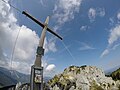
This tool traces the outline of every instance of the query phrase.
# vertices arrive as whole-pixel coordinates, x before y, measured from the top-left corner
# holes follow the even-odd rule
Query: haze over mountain
[[[29,81],[30,77],[30,75],[26,75],[13,70],[14,71],[11,71],[5,68],[0,67],[0,86],[6,86],[15,85],[19,82],[23,83],[27,83],[31,82]]]
[[[9,70],[5,68],[1,67],[0,68],[0,87],[10,86],[11,85],[15,85],[20,82],[23,84],[26,83],[30,83],[30,75],[27,75],[14,70],[12,71]],[[48,82],[52,77],[44,77],[44,82]]]
[[[119,65],[117,66],[116,66],[107,70],[105,70],[105,74],[109,75],[113,72],[120,68],[120,65]]]

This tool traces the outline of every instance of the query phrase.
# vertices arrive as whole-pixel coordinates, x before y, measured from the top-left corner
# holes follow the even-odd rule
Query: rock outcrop
[[[70,66],[70,67],[65,69],[63,73],[58,75],[55,75],[53,79],[49,80],[48,85],[48,87],[51,89],[45,89],[48,90],[120,90],[120,81],[115,81],[110,77],[106,77],[105,74],[102,69],[100,69],[94,66],[85,66],[87,65],[79,67],[75,66]]]

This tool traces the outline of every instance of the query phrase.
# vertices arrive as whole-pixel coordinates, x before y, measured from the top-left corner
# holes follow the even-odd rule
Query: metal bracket
[[[44,49],[43,48],[38,46],[37,49],[37,55],[43,55],[44,57]]]

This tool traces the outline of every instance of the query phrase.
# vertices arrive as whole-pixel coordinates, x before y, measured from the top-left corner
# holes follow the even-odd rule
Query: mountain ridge
[[[98,68],[95,66],[89,66],[85,65],[80,67],[78,66],[71,66],[67,68],[63,71],[63,73],[56,75],[55,75],[53,79],[49,80],[48,85],[48,86],[50,89],[51,90],[119,90],[120,88],[120,81],[115,81],[111,78],[113,77],[106,77],[105,74],[102,69]]]
[[[116,66],[112,68],[105,70],[105,74],[108,75],[109,75],[113,72],[120,68],[120,65]]]
[[[11,71],[5,68],[1,67],[0,68],[0,86],[5,86],[16,85],[19,81],[23,83],[28,83],[29,81],[29,75],[26,75],[17,71],[13,70]]]

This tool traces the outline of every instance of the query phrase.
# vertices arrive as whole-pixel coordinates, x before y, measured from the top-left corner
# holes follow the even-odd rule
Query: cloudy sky
[[[120,65],[120,8],[120,0],[98,0],[100,1],[92,0],[35,0],[31,1],[27,0],[6,0],[7,3],[5,3],[0,0],[0,66],[14,69],[24,73],[30,72],[30,66],[34,64],[36,49],[39,41],[39,37],[41,33],[42,28],[31,20],[16,10],[10,7],[9,3],[20,9],[22,11],[24,10],[28,12],[39,20],[44,22],[47,16],[50,15],[49,27],[58,33],[63,37],[63,41],[61,41],[48,32],[46,33],[46,37],[44,46],[45,50],[45,55],[42,59],[43,64],[46,77],[47,76],[51,76],[57,73],[61,72],[67,67],[71,65],[75,65],[79,66],[84,65],[91,65],[99,67],[105,70],[109,69],[116,66]]]

